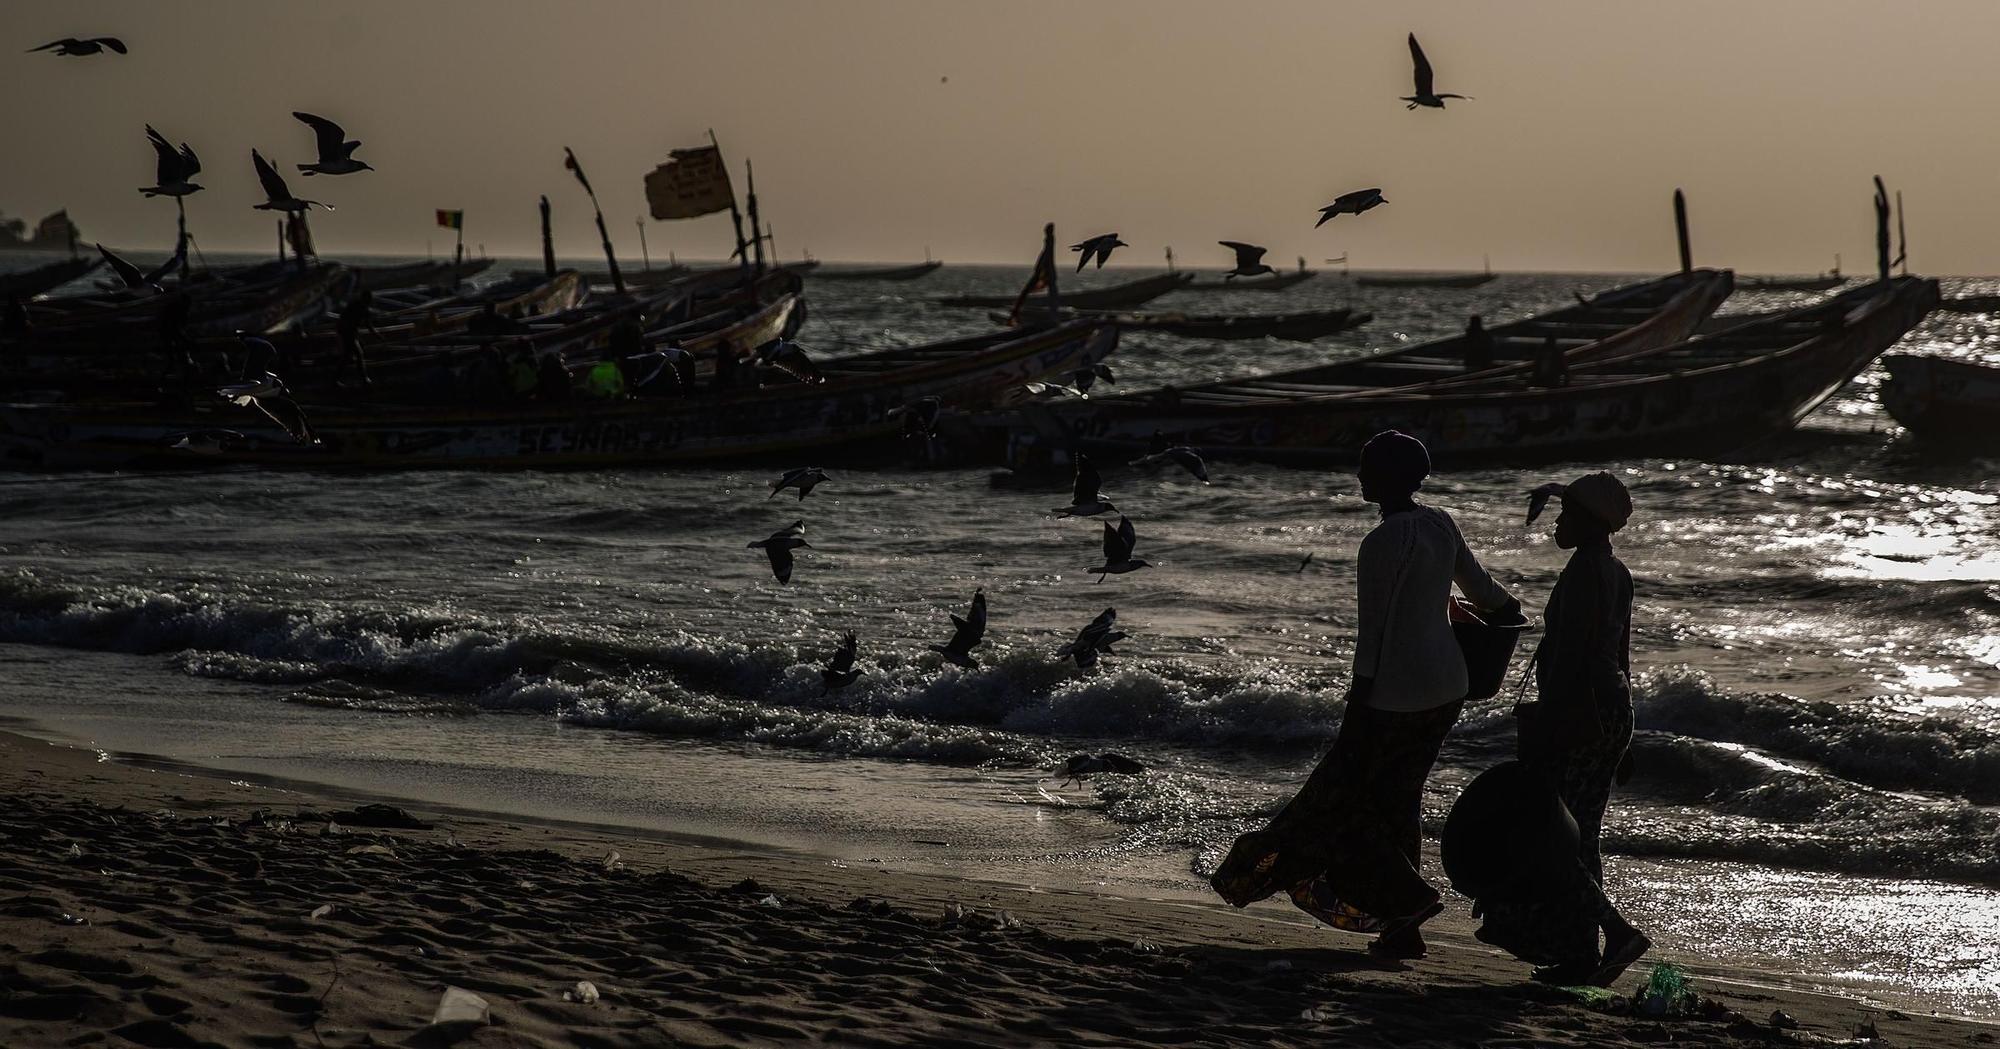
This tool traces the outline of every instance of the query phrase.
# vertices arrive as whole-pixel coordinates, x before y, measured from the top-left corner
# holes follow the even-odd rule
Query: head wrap
[[[1607,472],[1601,471],[1587,475],[1566,485],[1558,483],[1545,484],[1531,492],[1528,521],[1531,525],[1552,497],[1562,498],[1567,506],[1583,510],[1613,532],[1621,530],[1629,519],[1634,507],[1628,491],[1618,478]]]
[[[1374,436],[1364,446],[1361,453],[1361,465],[1363,469],[1376,473],[1386,480],[1406,483],[1413,491],[1430,472],[1430,458],[1424,444],[1413,436],[1394,430],[1388,430]]]

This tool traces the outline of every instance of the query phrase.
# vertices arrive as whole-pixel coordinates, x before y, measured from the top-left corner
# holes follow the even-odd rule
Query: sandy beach
[[[1431,957],[1409,966],[1373,963],[1355,937],[1227,908],[1050,892],[574,825],[525,823],[407,805],[424,828],[374,825],[356,799],[107,761],[91,751],[0,735],[5,953],[0,959],[0,1043],[12,1047],[98,1044],[271,1046],[408,1044],[633,1046],[801,1043],[897,1045],[1272,1045],[1314,1042],[1398,1045],[1991,1045],[1991,1026],[1782,989],[1778,974],[1718,971],[1681,957],[1710,1006],[1699,1020],[1634,1016],[1622,1005],[1644,968],[1621,980],[1614,1005],[1525,982],[1523,967],[1470,940],[1458,905],[1433,938]],[[487,1024],[430,1025],[446,988],[461,988],[487,1003]],[[1771,1025],[1774,1010],[1798,1020],[1793,1031]]]

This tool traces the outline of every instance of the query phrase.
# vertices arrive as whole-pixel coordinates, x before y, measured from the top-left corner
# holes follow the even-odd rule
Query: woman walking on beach
[[[1545,608],[1545,633],[1534,658],[1538,701],[1519,707],[1519,753],[1523,763],[1552,787],[1576,822],[1578,861],[1599,888],[1603,883],[1600,835],[1609,795],[1633,735],[1634,713],[1630,689],[1630,628],[1633,593],[1630,573],[1612,551],[1611,536],[1625,526],[1634,508],[1626,487],[1612,473],[1597,472],[1566,485],[1548,484],[1531,494],[1530,524],[1551,496],[1563,500],[1553,536],[1559,548],[1573,551]],[[1614,977],[1650,948],[1650,942],[1606,903],[1590,906],[1605,937],[1600,978]],[[1579,962],[1543,978],[1581,976]],[[1591,929],[1590,948],[1595,954],[1597,929]]]
[[[1379,932],[1370,952],[1390,958],[1420,958],[1427,950],[1418,926],[1442,909],[1440,894],[1421,875],[1422,789],[1445,737],[1461,712],[1468,689],[1466,668],[1447,615],[1453,582],[1480,608],[1516,616],[1520,605],[1483,570],[1447,513],[1414,500],[1430,466],[1427,450],[1417,438],[1389,430],[1370,440],[1362,452],[1359,474],[1363,499],[1378,505],[1383,520],[1363,539],[1357,561],[1358,639],[1346,708],[1336,742],[1297,795],[1266,829],[1240,837],[1211,884],[1238,907],[1285,889],[1297,905],[1338,928]]]

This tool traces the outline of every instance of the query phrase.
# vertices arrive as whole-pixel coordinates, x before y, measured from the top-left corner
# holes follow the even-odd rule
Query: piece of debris
[[[589,981],[578,981],[573,988],[562,993],[564,1000],[578,1002],[584,1004],[593,1004],[599,1000],[600,994],[594,984]]]
[[[620,852],[611,849],[602,861],[602,866],[605,871],[614,871],[622,869],[624,866]]]
[[[309,915],[309,920],[316,921],[326,917],[332,913],[334,909],[333,905],[329,904],[323,904],[313,910]]]
[[[346,851],[348,855],[379,855],[391,857],[395,856],[394,851],[388,847],[377,844],[354,846]]]
[[[454,986],[447,986],[444,991],[430,1021],[431,1027],[451,1027],[470,1028],[490,1023],[490,1007],[488,1002],[477,994]]]
[[[1790,1030],[1797,1029],[1799,1025],[1797,1020],[1780,1009],[1774,1009],[1769,1019],[1770,1027],[1781,1030]]]

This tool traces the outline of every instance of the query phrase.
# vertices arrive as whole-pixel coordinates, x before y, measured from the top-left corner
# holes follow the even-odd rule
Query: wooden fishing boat
[[[1100,288],[1062,291],[1060,298],[1063,305],[1078,309],[1118,310],[1138,306],[1185,286],[1195,278],[1191,273],[1162,273],[1126,283]],[[935,300],[939,305],[977,308],[1012,307],[1019,293],[1004,295],[960,295],[943,297]],[[1047,301],[1039,295],[1036,300]]]
[[[1354,276],[1353,280],[1357,285],[1366,287],[1468,289],[1483,286],[1497,278],[1497,274],[1487,271],[1479,273],[1451,274],[1378,274]]]
[[[932,260],[921,263],[904,266],[822,271],[816,271],[814,275],[817,280],[844,281],[909,281],[919,279],[941,268],[945,264],[940,260]]]
[[[1926,441],[1978,450],[2000,448],[2000,367],[1933,356],[1891,354],[1882,360],[1889,377],[1880,390],[1880,398],[1892,417],[1913,434]]]
[[[1041,421],[1042,443],[1121,451],[1140,451],[1157,429],[1213,455],[1318,464],[1350,461],[1370,435],[1392,427],[1422,437],[1437,462],[1447,465],[1604,457],[1625,454],[1708,454],[1724,452],[1787,432],[1923,319],[1939,299],[1935,280],[1901,277],[1782,317],[1659,347],[1628,339],[1617,349],[1594,348],[1571,364],[1565,386],[1535,386],[1524,369],[1443,379],[1412,387],[1314,393],[1237,384],[1238,397],[1159,398],[1149,407],[1096,399],[1067,418]]]
[[[1308,342],[1365,325],[1373,319],[1372,314],[1354,312],[1348,308],[1275,314],[1212,315],[1173,313],[1141,313],[1064,310],[1062,318],[1088,317],[1131,331],[1157,331],[1190,339],[1237,340],[1272,338],[1288,341]],[[1049,317],[1046,310],[1026,315],[1031,322],[1043,321]],[[997,313],[990,315],[996,323],[1007,323],[1007,316]]]
[[[1847,284],[1848,278],[1836,272],[1812,277],[1791,278],[1783,277],[1746,278],[1739,283],[1739,289],[1749,291],[1827,291]]]
[[[1270,292],[1281,291],[1315,278],[1318,274],[1314,271],[1300,269],[1290,272],[1282,272],[1251,278],[1238,279],[1222,278],[1210,281],[1195,280],[1187,285],[1188,291],[1217,292]]]
[[[456,263],[452,260],[427,260],[401,264],[377,266],[352,266],[357,290],[384,291],[398,289],[441,286],[450,287],[484,272],[494,263],[491,258],[479,258]]]
[[[0,274],[0,299],[16,297],[26,301],[84,276],[100,265],[101,260],[94,258],[68,258],[30,269]]]
[[[946,342],[820,362],[826,381],[809,385],[773,372],[773,385],[668,399],[538,402],[446,410],[385,405],[304,406],[321,443],[301,446],[254,412],[222,401],[168,409],[155,404],[83,405],[0,405],[0,465],[29,469],[192,468],[209,465],[360,469],[447,467],[568,468],[711,462],[806,453],[824,462],[838,449],[892,438],[904,424],[890,412],[931,396],[948,407],[996,405],[1020,394],[1023,384],[1103,359],[1116,347],[1116,328],[1087,320],[1035,331],[1002,331]],[[168,447],[175,433],[223,428],[243,435],[214,456],[177,452]]]

